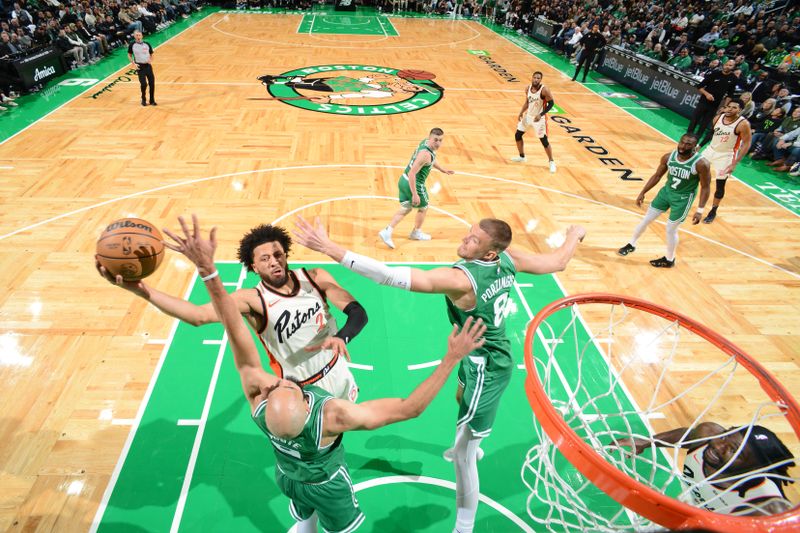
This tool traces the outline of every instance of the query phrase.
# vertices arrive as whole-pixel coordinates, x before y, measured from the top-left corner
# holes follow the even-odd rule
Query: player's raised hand
[[[312,346],[305,347],[305,351],[310,352],[315,352],[324,349],[331,350],[334,355],[343,355],[349,362],[351,359],[344,340],[338,337],[330,336],[325,339],[322,343]]]
[[[149,298],[149,292],[145,284],[141,280],[137,281],[125,281],[122,275],[113,275],[103,266],[100,263],[95,255],[95,266],[98,273],[110,283],[117,285],[137,295],[145,298]]]
[[[473,317],[468,317],[460,331],[458,331],[458,326],[454,324],[453,329],[448,339],[448,349],[445,357],[450,358],[461,359],[471,352],[483,346],[485,340],[482,335],[486,332],[486,327],[481,318],[474,320]]]
[[[325,253],[325,249],[330,240],[324,227],[319,217],[316,217],[313,225],[301,216],[298,216],[295,222],[295,227],[293,233],[297,242],[302,245],[315,251]]]
[[[217,245],[216,236],[216,227],[212,228],[209,234],[209,238],[205,239],[201,236],[201,232],[197,215],[192,214],[192,226],[191,230],[183,217],[179,215],[178,220],[182,230],[183,236],[179,236],[168,229],[164,228],[163,232],[172,239],[174,243],[164,241],[165,246],[174,251],[181,253],[196,265],[201,276],[205,276],[212,273],[216,270],[213,259]]]
[[[571,235],[575,235],[579,242],[582,242],[586,235],[586,229],[579,225],[571,225],[566,231],[567,238],[571,236]]]

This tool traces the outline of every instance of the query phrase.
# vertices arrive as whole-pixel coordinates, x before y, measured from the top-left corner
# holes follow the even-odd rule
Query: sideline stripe
[[[179,321],[175,318],[169,335],[140,405],[125,443],[97,510],[89,530],[90,533],[95,533],[100,524],[132,444],[141,422],[142,418],[154,389],[178,326]],[[197,273],[195,272],[182,298],[187,301],[191,294],[192,289],[196,283]]]

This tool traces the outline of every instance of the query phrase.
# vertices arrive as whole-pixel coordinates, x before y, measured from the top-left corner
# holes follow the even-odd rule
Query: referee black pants
[[[576,65],[576,69],[572,79],[575,80],[580,72],[582,67],[584,67],[584,72],[583,76],[582,81],[586,81],[586,75],[590,72],[593,60],[596,54],[596,50],[593,49],[591,50],[584,48],[580,55]]]
[[[717,102],[709,102],[705,97],[701,96],[692,116],[688,129],[688,133],[695,133],[698,137],[698,146],[702,145],[709,140],[708,130],[710,129],[712,121],[718,108]]]
[[[147,88],[149,83],[149,100],[152,104],[155,100],[154,96],[155,80],[152,65],[148,63],[144,64],[138,64],[138,76],[140,84],[142,102],[145,102]]]

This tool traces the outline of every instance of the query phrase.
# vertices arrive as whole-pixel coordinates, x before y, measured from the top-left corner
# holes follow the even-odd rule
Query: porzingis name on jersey
[[[314,307],[308,308],[306,311],[296,310],[293,317],[289,310],[285,310],[276,321],[275,326],[275,330],[278,336],[278,342],[287,342],[290,337],[295,333],[307,322],[312,319],[315,315],[321,311],[322,307],[321,303],[317,302]]]
[[[494,281],[481,295],[482,302],[486,302],[494,296],[500,291],[504,289],[513,285],[515,279],[514,275],[508,275]]]

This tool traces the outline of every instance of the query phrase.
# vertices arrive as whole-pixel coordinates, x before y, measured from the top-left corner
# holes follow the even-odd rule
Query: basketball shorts
[[[517,123],[517,131],[525,132],[531,128],[538,138],[542,138],[547,135],[548,131],[547,116],[543,114],[539,121],[535,122],[532,116],[525,114],[522,119]]]
[[[335,397],[341,399],[356,402],[359,390],[354,377],[348,366],[346,358],[341,354],[335,363],[325,375],[313,383],[308,383],[319,387],[325,390]],[[330,362],[333,358],[333,353],[329,350],[323,350],[313,356],[318,361],[323,361]],[[308,375],[303,374],[301,380],[306,379],[314,374],[309,373]],[[286,371],[287,376],[292,376],[291,372]],[[319,365],[316,366],[315,371],[319,370]]]
[[[718,152],[709,148],[702,153],[702,157],[703,157],[710,162],[713,178],[724,180],[729,178],[730,174],[722,175],[721,172],[731,164],[733,160],[733,153],[725,152]]]
[[[410,183],[408,180],[401,176],[398,183],[399,195],[399,201],[402,207],[407,208],[412,208],[423,209],[428,207],[429,203],[429,197],[424,182],[417,181],[416,186],[417,193],[420,199],[420,203],[416,206],[412,206],[412,197]]]
[[[306,483],[290,479],[280,469],[276,469],[276,481],[281,491],[290,499],[289,508],[292,517],[298,521],[306,520],[316,511],[320,524],[324,531],[331,532],[347,533],[357,530],[364,520],[365,516],[360,510],[349,473],[343,465],[329,480],[319,483]]]
[[[663,187],[658,193],[651,203],[652,208],[662,212],[669,211],[669,221],[674,222],[683,222],[687,216],[692,206],[696,193],[694,192],[681,194],[668,191],[668,187]]]
[[[459,408],[457,427],[466,423],[476,437],[486,437],[490,434],[497,412],[501,398],[511,379],[513,365],[503,368],[487,369],[487,358],[478,356],[468,356],[462,360],[458,373],[459,384],[463,387],[463,393]]]

